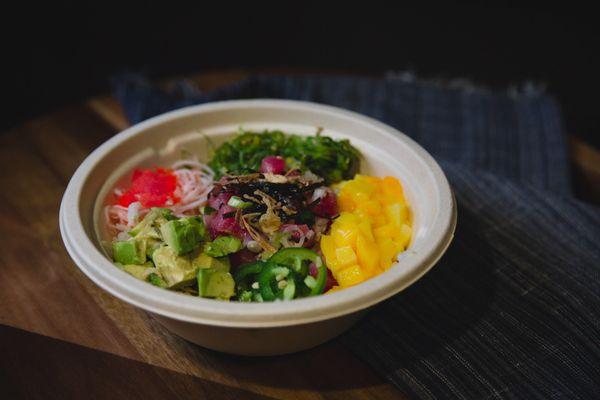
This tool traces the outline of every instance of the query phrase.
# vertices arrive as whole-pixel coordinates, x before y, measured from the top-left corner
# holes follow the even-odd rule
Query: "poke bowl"
[[[348,329],[371,307],[408,287],[435,265],[452,240],[456,222],[456,206],[448,181],[436,161],[413,140],[391,127],[357,113],[314,103],[284,100],[234,100],[189,107],[163,114],[126,129],[95,149],[77,169],[67,187],[60,207],[60,228],[65,247],[80,270],[105,291],[153,315],[166,328],[189,341],[214,350],[241,355],[272,355],[296,352],[319,345]]]

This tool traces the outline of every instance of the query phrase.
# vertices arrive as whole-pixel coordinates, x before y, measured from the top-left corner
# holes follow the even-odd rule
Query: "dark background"
[[[559,99],[565,113],[567,130],[600,148],[600,118],[597,112],[600,64],[597,55],[600,45],[596,16],[592,11],[556,9],[478,8],[462,5],[441,9],[433,5],[428,9],[380,8],[365,2],[357,9],[346,5],[333,10],[300,2],[284,3],[269,8],[241,7],[232,2],[220,10],[163,4],[162,8],[141,7],[133,11],[109,6],[76,10],[71,6],[56,5],[49,13],[36,9],[35,15],[19,12],[12,19],[9,13],[2,29],[3,57],[1,78],[5,105],[0,121],[3,130],[34,116],[109,90],[108,78],[121,70],[143,71],[157,77],[227,68],[291,67],[315,71],[382,75],[387,71],[409,70],[424,78],[466,78],[477,84],[502,89],[528,81],[543,85]]]

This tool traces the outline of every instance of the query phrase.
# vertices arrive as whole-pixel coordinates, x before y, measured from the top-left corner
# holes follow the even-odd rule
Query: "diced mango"
[[[399,200],[403,200],[400,202],[404,203],[404,196],[402,187],[398,179],[391,177],[387,176],[382,179],[381,187],[384,194],[388,196],[397,198]]]
[[[381,273],[388,269],[410,242],[412,233],[409,209],[406,204],[401,183],[394,177],[381,178],[357,174],[354,179],[337,184],[332,187],[336,193],[340,215],[332,224],[329,235],[322,235],[321,248],[327,267],[331,270],[339,285],[331,291],[354,285]]]
[[[381,179],[377,177],[357,174],[355,177],[355,179],[369,183],[373,187],[374,187],[376,191],[379,187],[381,182]]]
[[[353,226],[357,224],[358,223],[358,219],[354,213],[346,212],[341,212],[339,216],[335,221],[338,226]]]
[[[363,211],[367,214],[371,216],[376,216],[380,214],[381,214],[382,210],[381,204],[376,200],[368,200],[358,203],[357,201],[357,205],[356,209],[359,210]]]
[[[396,256],[396,247],[393,241],[388,238],[379,240],[377,244],[379,248],[380,260],[380,267],[385,270],[391,266],[392,261]]]
[[[321,250],[325,258],[326,263],[334,262],[336,257],[335,251],[336,247],[334,240],[330,235],[322,235],[320,244]]]
[[[356,239],[358,232],[358,226],[346,227],[336,227],[335,229],[331,229],[335,244],[338,247],[350,246],[354,248],[356,244]]]
[[[343,268],[357,263],[357,256],[352,247],[348,246],[343,246],[345,247],[340,247],[336,248],[336,258],[339,268]]]
[[[347,287],[355,285],[362,282],[367,279],[367,278],[361,269],[359,265],[353,265],[337,272],[335,277],[341,287]]]
[[[367,239],[372,242],[375,240],[374,238],[371,224],[368,218],[361,219],[361,222],[358,223],[359,233],[365,237]]]
[[[369,183],[362,180],[355,180],[350,181],[345,185],[343,190],[348,193],[352,195],[356,195],[358,193],[363,193],[368,196],[374,191],[374,186]]]
[[[360,191],[358,192],[353,192],[351,195],[353,201],[357,206],[357,207],[363,204],[363,203],[368,202],[370,198],[369,194],[368,194],[364,192]]]
[[[397,226],[397,227],[401,227],[401,225],[407,221],[408,217],[408,208],[404,205],[400,203],[396,203],[388,205],[384,208],[386,218],[388,222]]]
[[[327,268],[334,274],[341,269],[336,259],[331,259],[333,260],[327,260],[326,263]]]
[[[338,206],[340,211],[344,211],[349,212],[353,211],[356,207],[354,202],[350,196],[345,194],[340,194],[337,199]]]
[[[365,273],[370,277],[376,275],[379,265],[379,250],[377,246],[374,242],[367,239],[361,234],[357,239],[357,255],[359,264],[361,265]]]
[[[401,228],[400,228],[398,237],[397,238],[398,243],[401,247],[401,251],[403,251],[407,247],[410,242],[412,234],[412,230],[410,226],[406,224],[402,224]]]
[[[375,190],[375,185],[373,185],[373,180],[368,177],[369,176],[357,174],[352,181],[351,180],[352,185],[349,190],[353,190],[358,192],[362,192],[369,195]]]
[[[387,224],[380,227],[373,229],[373,233],[376,239],[378,240],[382,240],[386,238],[392,239],[398,236],[399,234],[399,230],[395,225],[389,224]]]
[[[372,219],[372,223],[373,227],[379,227],[383,226],[387,224],[387,221],[384,215],[378,215]]]
[[[381,258],[380,261],[380,267],[382,271],[384,271],[390,268],[392,264],[392,261],[388,259],[384,258]]]

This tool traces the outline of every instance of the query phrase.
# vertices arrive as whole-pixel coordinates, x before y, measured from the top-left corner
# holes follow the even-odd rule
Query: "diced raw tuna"
[[[314,190],[324,192],[324,194],[319,200],[316,204],[311,207],[311,211],[318,216],[328,218],[332,218],[338,214],[338,209],[337,202],[335,194],[332,189],[324,187]]]
[[[285,161],[282,157],[278,156],[267,156],[262,160],[259,171],[263,173],[283,174],[286,166]]]

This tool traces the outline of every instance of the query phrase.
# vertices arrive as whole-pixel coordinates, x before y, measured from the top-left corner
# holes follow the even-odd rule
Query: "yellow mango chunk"
[[[361,265],[364,271],[369,277],[373,276],[377,274],[379,269],[379,250],[377,246],[374,242],[369,240],[361,234],[357,238],[357,248],[356,252],[358,259],[359,265]]]
[[[412,235],[412,230],[410,226],[406,224],[402,224],[400,228],[399,233],[396,239],[395,239],[400,247],[400,251],[403,251],[408,245],[411,239]]]
[[[398,253],[403,252],[410,242],[412,235],[410,212],[405,200],[402,186],[398,178],[388,177],[381,178],[357,174],[354,179],[342,182],[333,186],[336,193],[340,215],[332,224],[329,235],[322,235],[321,248],[327,267],[331,270],[339,285],[329,291],[330,292],[354,285],[379,274],[389,268],[396,261]]]
[[[367,239],[372,242],[375,240],[373,233],[371,224],[368,218],[363,218],[365,219],[361,219],[361,221],[358,225],[359,230],[359,234],[364,236]]]
[[[334,260],[326,261],[326,265],[328,269],[332,271],[333,275],[334,274],[342,268],[339,265],[339,264],[335,258]]]
[[[346,212],[342,212],[339,217],[335,220],[336,226],[353,226],[357,224],[358,223],[358,219],[354,213]]]
[[[356,175],[355,179],[357,179],[368,183],[374,187],[376,191],[377,190],[381,183],[381,179],[377,177],[365,175]]]
[[[398,203],[387,205],[384,209],[386,218],[388,222],[395,225],[399,227],[408,220],[408,208],[404,204]]]
[[[343,246],[345,247],[340,247],[336,248],[336,258],[338,265],[338,267],[343,268],[357,263],[357,256],[352,247],[348,246]]]
[[[337,198],[338,207],[340,211],[344,212],[350,212],[354,210],[356,206],[354,202],[350,196],[342,193]]]
[[[367,200],[360,203],[357,202],[357,206],[356,209],[362,211],[366,214],[370,216],[376,216],[382,213],[382,209],[381,205],[378,201],[374,200]]]
[[[320,243],[321,251],[325,258],[326,263],[334,262],[336,257],[335,253],[336,247],[334,240],[330,235],[322,235]]]
[[[363,180],[353,179],[355,180],[350,181],[343,187],[342,191],[354,197],[355,196],[360,193],[368,197],[375,189],[371,184]]]
[[[367,279],[367,278],[361,269],[359,265],[353,265],[338,271],[335,277],[340,286],[347,287],[355,285],[362,282]]]
[[[395,260],[397,254],[396,249],[394,242],[391,239],[387,238],[385,239],[381,239],[377,244],[379,248],[380,260],[380,267],[384,270],[388,269],[391,266],[393,258]]]
[[[334,230],[332,226],[332,234],[336,246],[341,247],[350,246],[354,248],[356,244],[356,239],[358,232],[358,226],[338,226]]]
[[[373,233],[376,239],[378,240],[382,240],[386,238],[392,239],[398,236],[400,232],[400,228],[394,225],[390,224],[387,224],[380,227],[373,229]]]
[[[404,198],[403,190],[401,185],[398,179],[390,176],[387,176],[382,179],[381,183],[381,187],[384,194],[391,197],[395,198],[399,200],[403,203],[405,203]]]
[[[382,271],[385,271],[391,267],[392,263],[392,261],[388,259],[382,258],[380,260],[380,267]]]
[[[386,217],[382,215],[378,215],[372,219],[372,226],[376,228],[379,227],[386,225],[387,223]]]

